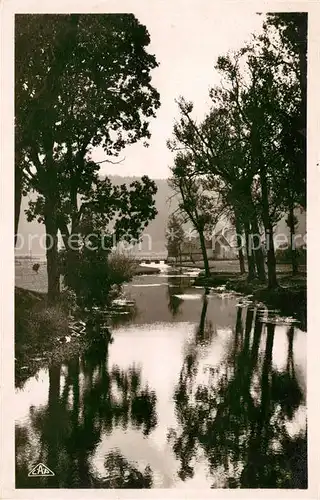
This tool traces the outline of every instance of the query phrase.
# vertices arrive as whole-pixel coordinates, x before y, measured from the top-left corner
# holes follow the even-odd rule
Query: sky
[[[148,148],[143,147],[142,142],[127,147],[118,158],[125,158],[121,164],[115,165],[104,163],[101,167],[102,175],[140,176],[146,174],[152,178],[167,178],[171,174],[169,169],[173,162],[173,157],[165,143],[172,135],[174,121],[179,115],[176,100],[180,95],[194,102],[195,116],[200,120],[208,109],[210,101],[208,94],[209,89],[220,81],[219,74],[213,69],[217,58],[231,50],[241,48],[245,41],[249,40],[252,33],[261,29],[263,19],[241,2],[223,5],[219,2],[216,6],[208,5],[200,9],[186,4],[186,9],[177,8],[175,3],[157,4],[154,8],[135,13],[140,22],[146,26],[150,34],[151,42],[147,48],[148,52],[155,54],[159,67],[152,71],[152,84],[160,94],[161,106],[157,112],[157,116],[150,124],[151,137]],[[93,161],[104,161],[106,157],[102,148],[96,148],[93,153]]]

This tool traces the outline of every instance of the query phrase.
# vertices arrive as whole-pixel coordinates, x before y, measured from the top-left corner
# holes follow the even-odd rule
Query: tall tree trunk
[[[251,189],[251,185],[248,184],[245,188],[245,200],[248,206],[249,210],[249,218],[252,232],[250,232],[250,240],[251,249],[253,246],[253,253],[257,271],[257,275],[260,281],[264,283],[266,279],[265,265],[264,256],[261,244],[260,231],[257,217],[256,208],[252,198]],[[248,226],[249,228],[249,221]]]
[[[301,124],[300,137],[302,141],[302,148],[303,152],[302,165],[299,166],[303,168],[304,178],[306,182],[306,165],[307,143],[306,127],[307,119],[307,61],[308,39],[308,14],[306,12],[300,16],[300,21],[298,24],[299,42],[297,46],[299,54],[299,78],[301,91],[300,112]],[[305,188],[301,203],[306,210],[306,190]]]
[[[256,276],[255,269],[255,265],[254,256],[253,256],[251,247],[250,242],[250,229],[249,224],[245,223],[245,231],[246,249],[248,265],[248,281],[252,281],[255,277]]]
[[[47,265],[48,287],[48,303],[53,304],[58,300],[60,293],[60,275],[58,253],[58,215],[59,199],[57,175],[57,166],[54,161],[53,154],[54,142],[52,136],[51,130],[47,130],[45,136],[45,144],[46,158],[45,162],[46,170],[46,183],[43,190],[45,200],[44,213],[44,219],[46,230],[46,251]]]
[[[60,231],[63,241],[65,247],[66,257],[66,264],[68,271],[68,285],[74,286],[74,290],[77,292],[79,256],[79,247],[80,245],[78,232],[73,232],[72,228],[74,227],[72,223],[71,231],[70,232],[67,226],[62,219],[58,219],[58,227]],[[64,276],[64,272],[60,273]],[[78,227],[76,230],[78,231]]]
[[[241,248],[239,248],[238,255],[240,270],[240,272],[242,275],[245,274],[245,265],[243,249]]]
[[[267,181],[266,172],[266,168],[263,162],[263,158],[260,158],[260,175],[261,185],[262,203],[263,221],[265,229],[265,236],[267,248],[267,256],[268,278],[268,288],[273,288],[277,287],[276,266],[276,261],[274,244],[273,237],[273,228],[269,212],[269,197]]]
[[[252,217],[252,230],[253,232],[252,237],[252,241],[254,249],[254,253],[256,264],[258,277],[261,282],[265,282],[266,280],[265,263],[264,256],[261,244],[260,232],[256,214],[254,209]]]
[[[295,246],[295,226],[294,209],[292,204],[290,208],[288,220],[289,224],[290,232],[290,250],[291,254],[292,272],[293,275],[297,275],[299,270],[298,269],[297,252]]]
[[[266,232],[267,248],[267,255],[268,277],[268,288],[272,289],[278,286],[277,282],[276,267],[276,261],[274,244],[273,235],[273,228],[271,224]]]
[[[305,12],[304,15],[300,17],[300,21],[298,24],[299,41],[300,43],[296,45],[299,52],[299,76],[301,91],[301,111],[302,119],[305,124],[306,120],[306,116],[307,108],[306,104],[307,98],[307,65],[308,25],[308,18]]]
[[[269,210],[268,189],[266,175],[266,168],[264,163],[262,147],[260,138],[259,123],[253,123],[251,131],[251,151],[253,159],[257,169],[260,173],[260,177],[262,196],[262,207],[264,228],[268,227],[268,223],[266,226],[266,221],[269,221]],[[251,208],[252,229],[254,234],[254,246],[257,247],[256,243],[258,243],[258,247],[255,253],[256,261],[258,272],[258,277],[262,282],[266,282],[265,261],[261,243],[260,232],[255,205],[250,191],[250,196],[249,200]]]
[[[22,171],[19,164],[16,163],[15,168],[15,215],[14,238],[14,244],[16,247],[17,240],[19,223],[21,206],[22,194]],[[15,162],[19,161],[16,157]]]
[[[238,255],[240,269],[240,273],[243,274],[245,274],[245,268],[244,255],[242,245],[242,232],[241,225],[237,216],[235,216],[235,223],[237,238],[237,246],[239,246]],[[239,235],[241,239],[241,245],[239,245],[238,236]]]
[[[207,253],[207,249],[206,248],[204,235],[203,231],[199,229],[198,231],[200,240],[201,249],[203,257],[204,262],[205,276],[208,277],[210,276],[210,271]]]
[[[46,200],[45,218],[46,236],[46,251],[47,265],[48,287],[48,301],[52,304],[56,302],[59,297],[60,291],[60,278],[58,256],[58,227],[56,219],[56,210],[55,203]]]

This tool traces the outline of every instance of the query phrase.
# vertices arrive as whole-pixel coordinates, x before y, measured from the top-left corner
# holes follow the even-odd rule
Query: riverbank
[[[271,290],[266,287],[266,285],[256,280],[248,282],[246,277],[238,273],[231,273],[224,272],[220,273],[212,273],[210,277],[206,279],[203,275],[199,275],[194,281],[194,285],[198,286],[211,287],[225,286],[226,290],[230,290],[252,296],[253,301],[265,303],[269,308],[279,309],[281,314],[294,316],[301,322],[303,329],[306,329],[307,288],[307,279],[305,273],[294,276],[284,273],[278,275],[278,287]]]
[[[83,338],[79,335],[70,331],[70,319],[66,310],[61,303],[54,306],[48,306],[46,299],[46,294],[15,287],[15,378],[16,386],[20,387],[28,378],[36,373],[41,368],[72,356],[76,353],[85,349],[87,345]]]
[[[239,274],[239,264],[238,260],[221,260],[209,259],[209,266],[210,272],[214,274],[217,273],[235,274]],[[283,262],[277,262],[277,274],[291,274],[291,264]],[[182,267],[187,268],[197,268],[203,270],[204,266],[203,260],[195,260],[194,262],[186,261],[182,263]],[[306,266],[302,264],[299,264],[299,269],[303,275],[306,273]],[[173,267],[179,268],[179,265],[172,264]]]
[[[141,275],[153,275],[158,274],[160,273],[160,269],[158,267],[144,266],[143,266],[139,264],[134,271],[134,275],[136,276]]]
[[[59,360],[83,351],[88,347],[88,338],[83,333],[84,324],[69,316],[64,304],[59,304],[54,307],[47,306],[46,294],[15,287],[15,357],[16,383],[19,387],[28,378],[33,375],[42,367],[47,366]],[[300,275],[294,278],[288,274],[279,274],[279,288],[270,291],[262,284],[256,281],[248,283],[245,276],[233,272],[212,273],[210,279],[205,279],[202,274],[193,280],[193,285],[212,288],[223,286],[228,290],[251,296],[252,300],[265,303],[269,308],[276,309],[284,316],[293,316],[300,321],[302,330],[306,330],[306,275]],[[145,275],[158,274],[160,269],[140,265],[135,274]],[[126,310],[123,317],[120,310],[119,321],[130,321],[130,313]],[[119,313],[119,311],[108,310],[105,314]],[[118,307],[124,307],[120,299]],[[119,317],[115,315],[111,321],[115,321]]]
[[[299,472],[305,461],[306,383],[306,354],[307,336],[296,323],[287,322],[275,312],[268,313],[260,308],[260,314],[252,314],[247,297],[218,290],[205,299],[203,290],[192,288],[193,277],[183,278],[179,272],[175,280],[164,274],[160,276],[135,278],[125,289],[125,297],[117,300],[118,304],[130,301],[136,305],[137,315],[129,321],[123,316],[124,323],[113,329],[113,343],[98,351],[88,348],[85,353],[45,366],[16,391],[15,412],[19,487],[28,488],[35,486],[26,475],[28,455],[40,456],[43,449],[52,454],[57,450],[64,451],[55,455],[58,461],[47,464],[55,474],[48,487],[63,487],[83,488],[89,484],[83,476],[83,463],[90,470],[96,471],[96,462],[83,462],[83,457],[106,458],[105,450],[120,450],[117,456],[110,455],[105,467],[104,477],[114,477],[114,460],[122,456],[133,462],[141,460],[153,470],[158,471],[163,461],[166,470],[178,471],[187,450],[176,446],[185,436],[193,442],[192,455],[203,468],[209,469],[208,455],[202,445],[214,438],[218,455],[214,460],[219,467],[230,454],[230,450],[240,445],[239,471],[242,466],[242,457],[251,456],[253,465],[263,457],[261,478],[264,464],[275,464],[275,473],[271,469],[274,487],[300,487]],[[246,437],[256,431],[261,414],[268,417],[262,430],[268,441],[251,443]],[[211,487],[216,477],[204,478],[196,467],[197,485]],[[289,440],[286,424],[288,418],[296,424],[294,436]],[[270,455],[274,441],[287,444],[280,456],[277,449]],[[80,430],[83,446],[75,450],[71,436],[79,436]],[[64,467],[74,470],[72,481],[59,473]],[[153,436],[160,437],[161,458],[151,452],[158,443]],[[247,400],[252,386],[260,397],[251,398],[248,405],[240,403]],[[163,449],[161,437],[164,433],[170,436],[167,449]],[[169,373],[163,373],[170,352]],[[279,478],[275,474],[281,467],[286,472]],[[121,463],[120,478],[128,466]],[[243,425],[239,441],[239,420]],[[183,487],[182,479],[175,487]],[[245,370],[247,366],[251,367],[249,375]],[[91,484],[97,484],[90,475]],[[228,431],[228,441],[223,440]],[[296,455],[300,460],[297,466]]]
[[[36,273],[32,268],[34,261],[30,262],[27,260],[23,260],[15,263],[15,286],[31,291],[43,293],[45,294],[47,292],[48,284],[47,277],[46,262],[41,261],[39,270]],[[157,275],[160,271],[158,267],[147,266],[143,266],[137,263],[133,272],[134,275],[141,275],[145,274],[150,275]],[[63,282],[61,278],[61,288],[63,288]]]
[[[85,308],[82,312],[74,311],[74,317],[62,291],[61,301],[53,306],[47,303],[47,294],[21,288],[15,286],[15,376],[16,386],[20,387],[29,377],[34,375],[40,368],[52,365],[80,354],[88,348],[100,349],[103,343],[112,341],[111,333],[109,328],[117,324],[120,317],[122,323],[130,320],[136,312],[131,302],[120,299],[118,291],[107,308],[101,309],[95,308],[98,322],[87,321],[88,312]]]

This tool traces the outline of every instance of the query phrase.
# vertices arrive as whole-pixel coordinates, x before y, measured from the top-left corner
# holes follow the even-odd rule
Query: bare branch
[[[121,163],[127,158],[125,157],[118,161],[114,161],[116,162],[107,159],[102,161],[96,162],[94,163],[100,164],[104,163],[108,163],[116,165]]]

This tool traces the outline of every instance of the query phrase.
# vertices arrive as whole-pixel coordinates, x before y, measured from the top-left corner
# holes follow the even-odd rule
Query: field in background
[[[16,259],[15,264],[15,286],[26,289],[43,293],[47,293],[47,278],[46,261],[24,259],[20,260]],[[37,274],[32,268],[35,263],[39,263],[40,266]]]
[[[46,261],[21,259],[16,259],[15,266],[15,286],[38,292],[47,293],[47,282]],[[239,262],[234,260],[232,261],[210,261],[210,268],[211,272],[222,273],[239,273]],[[291,266],[288,264],[277,264],[277,273],[291,273]],[[203,261],[197,261],[196,263],[184,262],[182,267],[197,267],[203,270]],[[37,273],[32,269],[35,262],[41,264]],[[300,266],[300,271],[305,272],[305,266]],[[143,272],[147,272],[147,268],[141,268]]]

